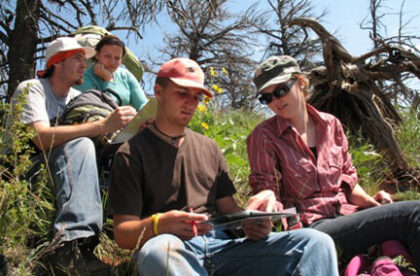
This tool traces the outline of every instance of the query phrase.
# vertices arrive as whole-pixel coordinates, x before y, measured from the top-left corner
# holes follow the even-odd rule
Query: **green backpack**
[[[58,121],[60,125],[70,125],[79,124],[96,121],[105,118],[122,103],[119,96],[115,91],[108,89],[101,91],[94,89],[89,89],[73,99],[67,104],[66,108]],[[108,180],[113,157],[120,144],[108,144],[108,138],[114,133],[108,133],[92,138],[95,145],[98,169],[100,176],[101,187],[106,189],[108,186]],[[119,102],[118,105],[107,93],[113,94]]]
[[[114,91],[110,89],[106,89],[105,91],[101,91],[94,89],[89,89],[76,97],[69,102],[59,120],[59,124],[64,125],[68,125],[79,124],[83,123],[90,122],[102,119],[108,116],[117,106],[121,104],[121,100],[118,94]],[[107,93],[114,95],[118,99],[119,103],[117,104]]]

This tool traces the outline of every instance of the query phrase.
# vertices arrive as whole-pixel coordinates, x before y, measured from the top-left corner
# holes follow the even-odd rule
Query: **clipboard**
[[[156,98],[151,98],[143,107],[141,110],[139,110],[132,120],[121,129],[108,135],[106,141],[109,144],[117,144],[122,143],[131,139],[134,135],[138,133],[139,126],[144,123],[148,119],[155,119],[157,112],[157,102]]]
[[[280,212],[265,212],[253,210],[245,210],[229,214],[227,214],[211,218],[207,221],[201,223],[208,223],[212,224],[216,228],[221,230],[228,229],[237,229],[242,228],[242,222],[250,220],[255,220],[257,221],[263,218],[270,217],[273,223],[280,221],[282,218],[286,218],[290,217],[298,215],[297,214],[296,208],[292,207],[284,210]]]

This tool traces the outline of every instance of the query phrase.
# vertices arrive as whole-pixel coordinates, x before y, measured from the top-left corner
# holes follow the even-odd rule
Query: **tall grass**
[[[375,194],[380,188],[379,186],[384,180],[392,175],[390,168],[385,159],[374,149],[373,145],[369,144],[361,135],[348,133],[349,143],[349,151],[352,156],[353,164],[357,168],[360,185],[371,194]],[[396,137],[399,142],[401,148],[406,157],[410,167],[420,171],[420,121],[414,112],[399,111],[403,119],[403,123],[395,128]],[[420,195],[419,191],[411,191],[399,192],[396,186],[397,193],[393,197],[397,200],[405,200],[420,199]]]
[[[20,114],[24,100],[24,92],[18,102],[12,109],[8,104],[4,104],[0,107],[3,119],[0,129],[0,232],[0,252],[8,257],[13,275],[30,275],[51,238],[51,228],[55,212],[54,199],[48,187],[47,175],[44,168],[29,173],[33,166],[30,156],[35,152],[28,142],[35,136],[33,131],[19,122]],[[11,115],[18,119],[13,121],[6,131],[4,118]]]
[[[415,167],[420,167],[420,119],[415,112],[402,112],[403,123],[396,130],[396,135],[399,142],[402,150],[405,154],[408,162],[410,166]]]
[[[256,125],[263,120],[263,116],[246,110],[231,110],[227,111],[219,110],[214,110],[210,104],[207,111],[197,111],[190,123],[189,127],[193,130],[203,134],[212,139],[218,144],[227,162],[230,174],[237,190],[236,199],[239,205],[244,206],[251,192],[248,182],[248,176],[250,172],[246,144],[247,137]]]

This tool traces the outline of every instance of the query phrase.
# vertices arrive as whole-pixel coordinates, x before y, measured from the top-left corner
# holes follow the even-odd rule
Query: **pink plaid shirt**
[[[289,121],[276,116],[263,122],[255,128],[248,138],[247,143],[251,174],[248,178],[254,194],[266,189],[273,190],[281,203],[281,208],[297,207],[304,225],[308,225],[319,219],[335,216],[339,214],[347,215],[356,211],[357,207],[348,203],[346,197],[346,192],[351,192],[358,180],[356,170],[352,164],[350,155],[348,151],[348,142],[340,121],[330,114],[317,111],[314,107],[307,105],[307,109],[310,115],[314,119],[316,126],[317,139],[316,146],[317,158],[305,144],[295,129]]]

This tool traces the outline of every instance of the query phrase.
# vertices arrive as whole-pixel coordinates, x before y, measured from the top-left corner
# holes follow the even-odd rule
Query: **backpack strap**
[[[105,93],[109,93],[116,97],[117,101],[118,101],[117,105],[120,106],[122,105],[122,100],[120,96],[113,90],[109,88],[108,88],[103,91]],[[114,107],[114,110],[117,106],[112,102],[112,103],[108,101],[104,98],[105,101],[110,105]]]

